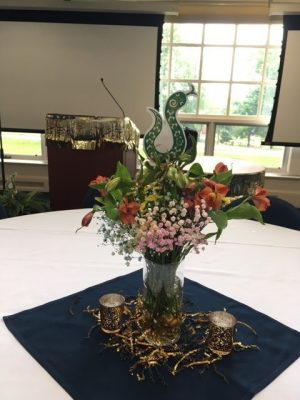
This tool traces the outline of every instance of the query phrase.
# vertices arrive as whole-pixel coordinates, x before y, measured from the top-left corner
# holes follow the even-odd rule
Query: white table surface
[[[27,352],[7,329],[2,319],[3,315],[9,315],[67,295],[112,278],[119,275],[131,272],[140,267],[135,260],[130,267],[125,267],[121,256],[111,256],[111,248],[101,246],[95,221],[87,228],[75,233],[86,210],[68,210],[0,220],[0,305],[1,309],[0,336],[0,400],[66,400],[71,398],[59,385]],[[190,254],[185,261],[185,276],[250,306],[297,330],[300,330],[300,232],[271,225],[261,225],[255,221],[232,221],[217,243],[210,242],[202,254]],[[267,387],[255,396],[255,400],[300,400],[300,360],[298,359]]]

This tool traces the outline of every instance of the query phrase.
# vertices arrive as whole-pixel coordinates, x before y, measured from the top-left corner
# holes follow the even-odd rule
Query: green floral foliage
[[[49,211],[49,205],[47,201],[42,197],[42,194],[34,191],[29,192],[19,191],[16,186],[15,180],[16,176],[15,174],[11,175],[6,183],[5,188],[0,195],[0,204],[4,206],[7,213],[9,217],[13,217],[17,216]]]
[[[160,264],[171,263],[181,261],[193,249],[198,252],[203,244],[207,244],[207,239],[213,237],[218,240],[231,219],[251,219],[263,223],[261,212],[269,205],[269,201],[266,197],[267,191],[260,187],[255,188],[246,196],[226,197],[233,177],[232,172],[224,163],[218,163],[215,167],[213,173],[207,176],[199,163],[195,162],[195,149],[196,145],[194,141],[192,148],[183,154],[176,160],[167,160],[163,162],[151,163],[141,156],[141,166],[134,180],[124,165],[118,163],[114,174],[110,177],[99,176],[89,184],[91,188],[98,190],[99,196],[95,198],[96,203],[93,208],[92,213],[100,212],[101,223],[99,231],[103,236],[104,242],[112,244],[116,252],[124,255],[128,264],[134,251],[143,254],[147,259]],[[209,233],[204,229],[211,222],[214,227]],[[149,246],[144,244],[149,242]]]

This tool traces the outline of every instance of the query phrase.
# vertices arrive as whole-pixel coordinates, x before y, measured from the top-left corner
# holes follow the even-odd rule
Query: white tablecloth
[[[120,275],[128,273],[141,267],[135,260],[130,267],[125,267],[121,256],[111,256],[111,248],[100,245],[96,222],[74,234],[86,210],[69,210],[0,220],[0,298],[1,316],[12,314],[67,295]],[[271,225],[264,225],[251,221],[231,221],[216,245],[212,240],[201,255],[190,254],[185,261],[185,276],[250,306],[295,329],[300,330],[300,232]],[[1,318],[0,327],[0,400],[66,400],[71,398],[56,382],[26,351],[8,330]],[[300,400],[300,360],[298,359],[265,389],[254,397],[258,400]]]

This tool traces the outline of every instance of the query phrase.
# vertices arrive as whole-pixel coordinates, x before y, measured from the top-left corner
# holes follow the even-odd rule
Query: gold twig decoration
[[[125,303],[124,320],[122,327],[118,333],[110,334],[106,342],[101,344],[103,350],[112,349],[116,351],[133,362],[129,370],[130,374],[135,376],[138,381],[143,381],[149,375],[152,380],[155,376],[162,380],[163,379],[159,372],[159,367],[166,367],[173,376],[185,369],[193,369],[202,366],[206,367],[213,366],[216,373],[226,381],[226,377],[219,371],[216,368],[215,364],[222,360],[226,356],[213,353],[207,346],[208,329],[209,325],[208,312],[187,313],[183,313],[182,320],[183,320],[180,339],[176,344],[165,346],[160,346],[150,343],[146,339],[147,332],[143,328],[143,321],[144,311],[141,297],[139,296],[133,300]],[[96,319],[96,323],[90,331],[94,332],[95,325],[100,331],[100,313],[98,308],[88,308],[84,311]],[[237,341],[233,343],[233,350],[240,351],[250,349],[260,350],[257,345],[245,344]],[[249,325],[238,320],[238,324],[247,328],[255,335],[257,335],[256,331]]]

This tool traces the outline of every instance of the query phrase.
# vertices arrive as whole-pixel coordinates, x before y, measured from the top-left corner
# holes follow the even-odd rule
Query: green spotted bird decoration
[[[189,89],[187,92],[181,91],[177,91],[170,95],[165,105],[164,112],[164,119],[156,109],[149,107],[148,109],[153,118],[153,123],[151,128],[144,134],[144,150],[148,158],[154,163],[158,163],[175,160],[185,151],[186,145],[186,137],[182,126],[177,119],[177,111],[186,104],[189,95],[196,95],[193,84],[189,84]],[[169,146],[166,147],[166,134],[169,135]]]

